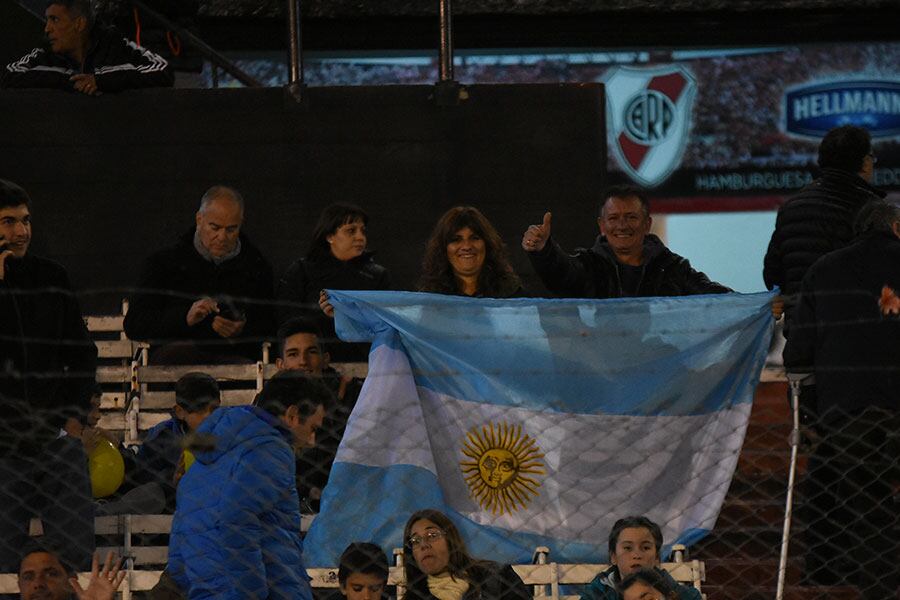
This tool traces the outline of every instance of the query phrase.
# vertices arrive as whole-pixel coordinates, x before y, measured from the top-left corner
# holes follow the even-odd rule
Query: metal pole
[[[303,81],[302,51],[301,38],[301,21],[300,0],[287,0],[288,27],[289,67],[289,85],[302,85]]]
[[[452,30],[452,21],[451,0],[439,0],[440,32],[439,61],[439,81],[444,82],[453,81],[453,53]]]
[[[151,18],[179,36],[183,40],[195,48],[213,64],[218,66],[247,87],[264,87],[260,81],[243,71],[232,61],[214,49],[193,33],[169,20],[160,13],[147,6],[142,0],[130,0],[131,4]]]
[[[800,439],[800,383],[808,378],[810,374],[793,374],[787,373],[791,392],[791,403],[793,423],[789,441],[791,448],[791,454],[783,530],[776,593],[776,600],[783,600],[786,577],[789,543],[791,527],[793,506],[793,499]]]

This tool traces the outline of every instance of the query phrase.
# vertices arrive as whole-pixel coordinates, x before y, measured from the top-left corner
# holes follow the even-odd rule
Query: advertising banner
[[[771,208],[815,178],[818,143],[830,128],[850,123],[870,129],[877,161],[873,183],[889,191],[900,191],[900,43],[844,43],[840,44],[697,50],[596,51],[519,54],[463,54],[456,56],[455,77],[462,83],[523,83],[604,82],[607,87],[608,170],[610,183],[630,182],[650,189],[660,211]],[[423,83],[437,81],[436,58],[424,56],[386,59],[311,59],[307,73],[310,85]]]

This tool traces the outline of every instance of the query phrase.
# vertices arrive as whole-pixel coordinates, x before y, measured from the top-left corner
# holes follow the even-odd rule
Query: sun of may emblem
[[[479,428],[475,427],[469,431],[462,452],[469,460],[462,460],[460,466],[472,496],[478,501],[482,508],[496,514],[510,513],[527,507],[529,501],[538,495],[541,484],[534,476],[546,474],[542,460],[544,455],[530,436],[522,433],[521,425],[496,424],[490,423]]]

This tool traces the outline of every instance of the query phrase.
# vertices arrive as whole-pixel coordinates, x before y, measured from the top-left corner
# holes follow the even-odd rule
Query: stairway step
[[[806,587],[791,585],[785,587],[784,600],[860,600],[861,596],[858,590],[853,586],[813,587]],[[747,586],[721,586],[703,584],[703,591],[707,598],[721,600],[772,600],[775,596],[775,587]]]
[[[732,558],[724,559],[705,559],[706,580],[712,585],[751,587],[774,590],[777,585],[778,567],[778,558],[749,560]],[[788,562],[786,580],[788,584],[795,585],[799,583],[803,572],[803,565],[801,560],[791,558]]]

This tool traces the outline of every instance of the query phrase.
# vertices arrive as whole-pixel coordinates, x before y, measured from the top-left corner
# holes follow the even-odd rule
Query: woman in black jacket
[[[312,243],[306,257],[292,263],[279,282],[277,296],[279,303],[279,325],[294,317],[301,316],[314,319],[318,323],[324,339],[331,342],[336,340],[333,319],[333,310],[323,294],[323,289],[356,290],[388,290],[390,286],[387,270],[373,261],[372,254],[366,250],[367,242],[366,227],[370,218],[362,208],[349,204],[332,204],[323,210],[314,231]],[[367,360],[367,344],[329,344],[331,359],[338,362]]]
[[[407,590],[404,600],[532,600],[532,595],[511,566],[474,558],[469,555],[457,528],[447,516],[437,510],[427,509],[414,513],[407,522],[404,531],[404,565]]]

